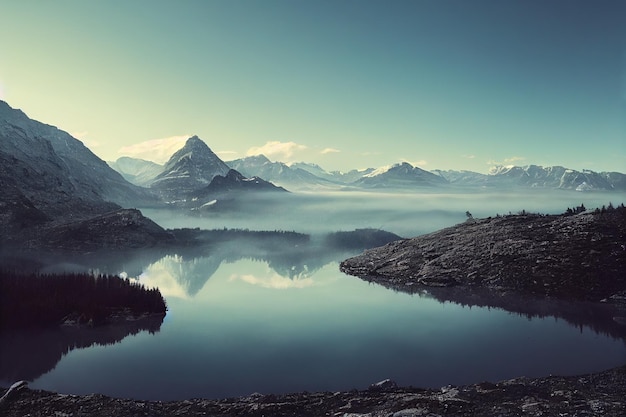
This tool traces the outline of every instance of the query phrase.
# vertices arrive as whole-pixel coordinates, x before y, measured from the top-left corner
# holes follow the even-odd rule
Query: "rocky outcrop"
[[[87,252],[95,250],[128,248],[143,248],[167,245],[175,240],[173,235],[148,218],[142,215],[140,211],[135,209],[122,209],[80,221],[46,228],[38,232],[37,237],[27,242],[27,246],[31,248],[45,247],[52,248],[57,251],[62,250]]]
[[[93,417],[118,415],[131,416],[139,415],[162,416],[349,416],[369,417],[456,416],[600,416],[621,417],[626,415],[626,366],[595,374],[568,377],[554,376],[534,379],[518,378],[496,383],[484,382],[472,385],[443,387],[439,389],[397,388],[394,383],[376,384],[370,389],[361,391],[306,393],[299,393],[280,395],[253,394],[247,397],[216,400],[197,399],[165,402],[118,399],[95,394],[81,396],[61,394],[25,388],[19,389],[3,407],[6,416],[49,416],[58,415],[71,416],[88,415]]]
[[[586,212],[570,216],[523,214],[476,220],[470,219],[464,223],[416,238],[396,241],[384,246],[366,251],[362,255],[342,261],[340,268],[343,272],[396,288],[457,286],[478,287],[552,297],[598,301],[626,289],[626,278],[623,273],[626,269],[626,209],[621,207],[603,212]]]

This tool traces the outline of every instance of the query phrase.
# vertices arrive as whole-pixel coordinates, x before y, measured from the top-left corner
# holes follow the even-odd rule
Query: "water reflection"
[[[83,336],[73,335],[74,328],[1,338],[0,380],[32,379],[54,368],[34,382],[33,387],[72,393],[100,392],[108,395],[162,400],[195,397],[216,398],[250,394],[255,391],[267,393],[361,388],[389,376],[404,385],[434,386],[559,373],[589,372],[624,363],[626,328],[611,319],[622,314],[611,305],[524,298],[518,296],[453,288],[385,288],[339,273],[338,262],[361,251],[341,243],[344,237],[313,236],[305,240],[247,232],[235,237],[206,239],[202,244],[168,250],[111,255],[100,261],[94,257],[88,259],[94,269],[116,268],[110,272],[124,271],[148,285],[157,285],[168,299],[169,315],[157,338],[132,338],[103,350],[89,349],[70,355],[72,349],[117,342],[142,330],[159,331],[161,324],[136,329],[91,329]],[[87,261],[77,257],[68,261],[57,259],[57,265],[86,265]],[[3,358],[16,356],[21,359],[9,363]]]
[[[104,346],[119,343],[129,335],[133,335],[146,331],[152,334],[159,332],[163,320],[163,316],[152,316],[137,320],[97,327],[73,327],[65,326],[40,330],[28,330],[2,333],[0,340],[0,381],[12,382],[20,380],[33,380],[53,369],[62,358],[73,350],[87,348],[98,345]]]
[[[375,283],[392,290],[434,299],[442,303],[449,302],[468,307],[483,307],[500,309],[523,316],[529,319],[552,317],[563,320],[573,326],[577,327],[582,332],[585,327],[597,333],[616,338],[626,339],[626,327],[619,318],[626,316],[626,308],[618,304],[586,302],[577,302],[554,299],[540,298],[478,288],[456,287],[429,287],[398,285]]]

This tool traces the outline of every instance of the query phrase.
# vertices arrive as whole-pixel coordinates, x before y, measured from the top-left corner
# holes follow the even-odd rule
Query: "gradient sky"
[[[365,168],[407,161],[426,169],[467,169],[485,173],[492,164],[564,165],[571,168],[626,172],[626,2],[621,0],[452,1],[446,0],[380,1],[359,0],[307,1],[153,1],[14,1],[0,2],[0,98],[32,117],[74,134],[104,160],[113,160],[124,154],[163,161],[186,136],[198,134],[224,161],[263,151],[272,160],[316,162],[327,169]]]

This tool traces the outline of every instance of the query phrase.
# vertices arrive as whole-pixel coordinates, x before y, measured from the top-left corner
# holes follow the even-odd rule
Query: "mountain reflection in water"
[[[177,248],[170,251],[140,252],[106,256],[102,262],[90,254],[89,267],[104,273],[125,273],[148,286],[157,285],[167,299],[169,310],[163,326],[159,322],[146,327],[119,329],[89,329],[85,336],[72,335],[76,329],[64,329],[0,339],[2,357],[16,357],[15,361],[0,363],[0,380],[35,379],[32,387],[74,393],[100,392],[106,395],[165,400],[195,397],[217,398],[244,395],[256,392],[271,393],[362,388],[383,378],[393,378],[401,385],[437,386],[561,372],[568,374],[599,370],[626,362],[626,328],[611,318],[625,314],[607,303],[573,303],[453,288],[388,289],[339,272],[338,262],[362,250],[343,246],[320,235],[303,241],[290,236],[260,236],[249,232],[240,238],[209,240],[203,245]],[[83,349],[84,355],[76,355],[71,349],[117,342],[142,330],[160,331],[155,337],[136,337],[99,350]],[[58,265],[86,263],[85,258],[56,259]]]

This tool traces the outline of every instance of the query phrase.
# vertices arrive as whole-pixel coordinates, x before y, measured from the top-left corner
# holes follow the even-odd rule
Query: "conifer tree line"
[[[115,315],[125,314],[135,317],[145,314],[166,314],[166,303],[158,289],[147,289],[141,284],[112,275],[93,275],[85,273],[59,274],[23,274],[0,270],[0,330],[34,327],[42,327],[58,325],[69,317],[82,324],[99,325],[108,323]]]

